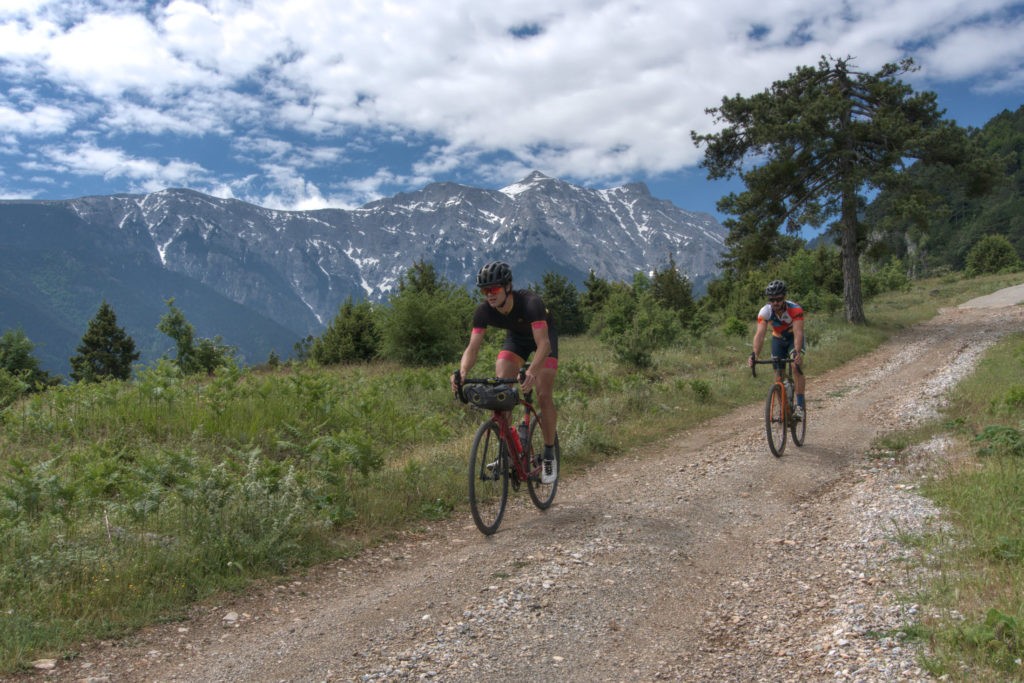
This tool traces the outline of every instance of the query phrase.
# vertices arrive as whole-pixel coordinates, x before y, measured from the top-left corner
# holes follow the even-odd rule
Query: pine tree
[[[692,284],[686,276],[679,272],[674,256],[670,255],[668,264],[663,270],[655,272],[652,279],[652,293],[656,301],[663,307],[678,313],[680,324],[687,328],[692,322],[696,307],[692,292]]]
[[[580,303],[585,328],[590,328],[595,317],[601,310],[611,294],[611,287],[608,281],[598,277],[593,269],[590,269],[584,284],[584,291],[581,296]]]
[[[563,275],[549,271],[542,277],[542,285],[540,293],[547,308],[551,312],[554,325],[559,334],[568,336],[580,334],[585,331],[585,324],[581,308],[579,292],[571,282]]]
[[[339,309],[338,314],[320,337],[313,342],[310,355],[319,365],[329,365],[352,362],[368,361],[374,358],[380,350],[380,333],[371,304],[365,300],[355,304],[350,295]]]
[[[194,374],[204,372],[211,375],[220,367],[233,367],[235,363],[235,348],[225,344],[219,335],[212,338],[195,338],[195,328],[186,318],[183,312],[174,305],[175,300],[173,297],[165,301],[169,311],[160,318],[157,329],[175,341],[177,352],[175,362],[183,374]]]
[[[136,349],[134,340],[117,324],[116,314],[107,302],[103,301],[95,316],[90,322],[75,355],[69,360],[72,368],[71,378],[78,382],[94,382],[106,379],[127,380],[131,375],[131,365],[141,357]]]
[[[763,267],[780,257],[785,247],[779,231],[782,226],[794,234],[806,226],[831,225],[841,249],[844,286],[843,295],[847,321],[864,323],[859,257],[867,234],[861,217],[866,199],[872,192],[902,185],[910,159],[927,166],[970,169],[976,192],[985,190],[987,170],[977,149],[956,123],[943,120],[933,92],[916,93],[896,77],[916,69],[909,58],[872,74],[857,71],[849,59],[822,58],[817,67],[801,67],[786,80],[774,83],[770,89],[750,97],[724,97],[721,106],[707,111],[726,126],[714,134],[692,134],[695,144],[707,146],[702,164],[711,179],[741,176],[747,191],[730,194],[718,203],[719,210],[737,216],[724,221],[730,230],[724,267],[737,273]]]

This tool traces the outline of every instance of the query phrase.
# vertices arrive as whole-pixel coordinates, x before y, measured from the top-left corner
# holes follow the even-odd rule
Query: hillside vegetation
[[[387,362],[325,367],[305,363],[262,370],[222,366],[214,375],[184,375],[166,360],[139,372],[133,381],[62,385],[23,398],[3,409],[0,448],[0,669],[10,671],[41,655],[65,655],[82,640],[114,636],[146,623],[180,617],[188,605],[223,590],[239,590],[254,580],[282,576],[298,568],[344,555],[435,519],[465,512],[465,460],[471,436],[482,415],[452,399],[448,387],[449,364],[411,368]],[[761,397],[763,383],[751,381],[745,365],[751,327],[713,329],[656,352],[651,368],[633,369],[615,361],[613,351],[588,336],[564,339],[557,392],[565,475]],[[835,316],[815,315],[809,321],[812,376],[874,347],[892,331],[934,315],[937,308],[1014,283],[1019,277],[923,280],[909,290],[877,297],[869,308],[873,324],[851,328]]]

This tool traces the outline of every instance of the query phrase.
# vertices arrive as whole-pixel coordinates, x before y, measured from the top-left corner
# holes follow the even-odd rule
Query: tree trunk
[[[843,198],[842,215],[840,220],[841,236],[841,254],[842,264],[845,314],[847,322],[854,324],[865,324],[866,320],[863,307],[858,247],[858,225],[856,213],[857,201],[854,193],[849,193]]]

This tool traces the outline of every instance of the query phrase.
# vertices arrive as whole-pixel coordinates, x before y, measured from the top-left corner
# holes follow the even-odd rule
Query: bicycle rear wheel
[[[499,527],[507,504],[509,481],[509,457],[504,443],[500,437],[498,425],[489,419],[480,426],[475,436],[470,455],[468,488],[471,513],[477,528],[485,535],[492,535]]]
[[[549,484],[543,483],[540,478],[543,465],[544,440],[540,424],[541,416],[531,422],[529,439],[530,449],[530,463],[531,475],[527,482],[527,486],[530,497],[537,509],[545,510],[552,504],[557,490],[560,471],[560,449],[557,434],[555,440],[555,480]]]
[[[785,412],[785,397],[781,385],[773,384],[770,389],[765,401],[765,425],[768,444],[771,451],[776,457],[780,457],[785,449],[787,434],[787,428]]]
[[[791,421],[790,431],[795,445],[799,447],[803,446],[805,438],[807,415],[807,409],[804,405],[802,418],[798,421],[795,420]]]

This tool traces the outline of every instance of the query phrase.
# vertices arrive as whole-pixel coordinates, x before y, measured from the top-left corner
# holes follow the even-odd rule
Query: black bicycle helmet
[[[506,263],[502,261],[494,261],[486,264],[478,271],[477,282],[477,288],[490,287],[496,285],[508,286],[512,281],[512,272],[510,266]]]
[[[785,282],[781,280],[773,280],[766,286],[765,293],[766,297],[773,298],[784,297],[787,293],[787,287]]]

